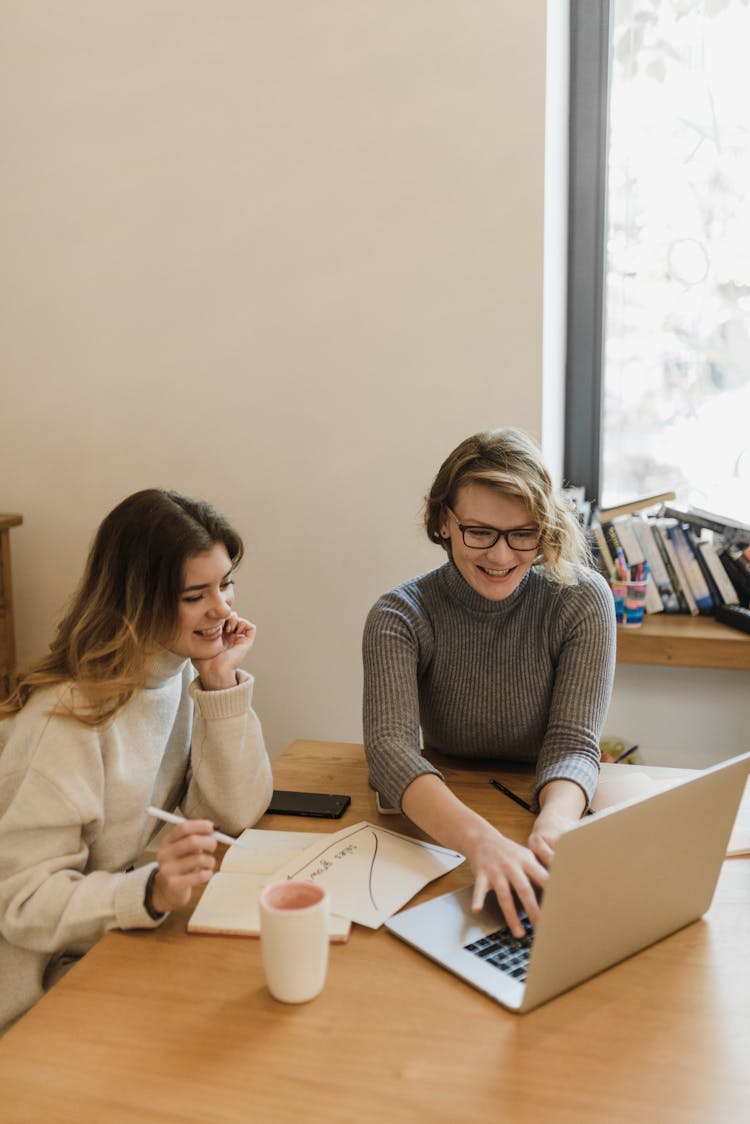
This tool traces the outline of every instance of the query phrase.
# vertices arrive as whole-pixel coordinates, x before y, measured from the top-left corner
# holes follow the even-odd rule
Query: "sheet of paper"
[[[275,872],[275,878],[299,878],[321,883],[329,891],[332,911],[370,928],[377,928],[429,882],[453,869],[464,861],[464,856],[434,844],[422,842],[367,822],[361,822],[329,835],[317,835],[314,844]]]

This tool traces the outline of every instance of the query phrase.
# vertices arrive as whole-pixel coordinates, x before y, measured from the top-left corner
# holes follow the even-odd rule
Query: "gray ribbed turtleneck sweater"
[[[530,571],[509,598],[496,602],[485,599],[467,584],[451,561],[439,568],[405,583],[380,598],[367,617],[363,642],[364,672],[364,741],[372,782],[389,802],[399,805],[405,788],[420,774],[437,771],[420,753],[420,725],[425,746],[450,755],[475,758],[497,758],[536,763],[536,794],[551,779],[563,778],[577,782],[591,800],[599,769],[599,737],[611,695],[615,657],[615,623],[611,594],[603,577],[591,570],[580,571],[578,585],[560,587],[537,568]]]

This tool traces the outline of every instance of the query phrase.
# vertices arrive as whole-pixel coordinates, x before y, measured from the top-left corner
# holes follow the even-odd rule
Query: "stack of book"
[[[750,525],[693,507],[674,507],[675,493],[666,493],[634,500],[616,507],[594,510],[589,525],[590,541],[597,565],[608,579],[619,576],[623,559],[631,575],[646,572],[648,581],[646,612],[685,613],[711,615],[722,605],[750,605]]]

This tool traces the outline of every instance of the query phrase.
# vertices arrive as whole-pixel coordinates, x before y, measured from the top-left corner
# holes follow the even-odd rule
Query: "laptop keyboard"
[[[524,912],[518,914],[525,930],[525,936],[519,939],[514,936],[506,926],[465,946],[465,950],[477,956],[485,962],[505,972],[520,982],[525,982],[527,974],[533,936],[533,929]]]

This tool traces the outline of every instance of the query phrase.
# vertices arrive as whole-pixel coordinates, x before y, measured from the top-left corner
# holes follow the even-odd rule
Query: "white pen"
[[[186,822],[186,818],[152,806],[148,806],[147,809],[148,814],[162,821],[173,824],[180,824]],[[249,844],[228,835],[216,829],[213,834],[215,839],[220,842],[233,846],[237,846],[252,849]]]

